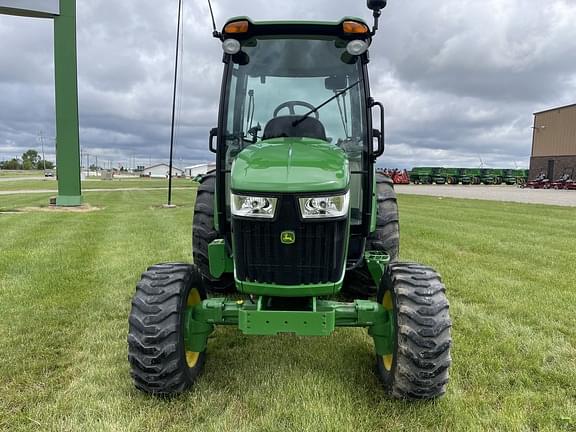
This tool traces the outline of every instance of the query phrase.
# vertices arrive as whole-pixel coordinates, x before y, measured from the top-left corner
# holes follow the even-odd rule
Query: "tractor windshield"
[[[244,42],[240,53],[234,55],[228,72],[227,91],[228,110],[225,123],[228,167],[242,148],[260,141],[283,137],[311,138],[323,140],[341,148],[347,153],[350,160],[361,160],[365,142],[365,101],[361,62],[346,52],[346,41],[332,37],[284,38],[276,36],[252,38]],[[334,99],[303,120],[303,116],[330,99]]]

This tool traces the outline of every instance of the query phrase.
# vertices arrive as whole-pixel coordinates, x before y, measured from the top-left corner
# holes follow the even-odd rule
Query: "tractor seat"
[[[263,135],[262,140],[273,139],[271,138],[294,137],[300,138],[304,137],[318,139],[327,141],[325,129],[322,123],[318,120],[312,117],[308,117],[294,127],[293,122],[301,118],[301,116],[281,116],[273,118],[266,124]]]

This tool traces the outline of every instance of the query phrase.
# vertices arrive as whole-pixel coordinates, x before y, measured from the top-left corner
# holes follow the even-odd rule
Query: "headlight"
[[[270,219],[274,218],[278,198],[249,196],[231,194],[231,213],[236,216],[256,218],[266,218]]]
[[[346,49],[349,54],[354,56],[358,56],[363,54],[368,50],[369,46],[368,42],[361,40],[351,40],[353,41],[349,42]]]
[[[336,218],[346,216],[348,212],[349,204],[349,192],[344,195],[323,197],[318,197],[300,198],[299,200],[301,212],[304,219],[325,218]]]
[[[223,51],[227,54],[233,55],[238,53],[241,49],[241,44],[238,40],[234,39],[227,39],[223,42],[222,47],[223,45]]]

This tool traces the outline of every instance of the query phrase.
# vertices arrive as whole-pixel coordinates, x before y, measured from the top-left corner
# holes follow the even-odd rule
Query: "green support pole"
[[[79,121],[78,110],[77,52],[76,33],[76,0],[60,0],[60,15],[54,18],[54,40],[56,107],[56,132],[57,138],[56,149],[58,184],[58,193],[56,201],[57,206],[81,206],[82,200],[80,174]]]

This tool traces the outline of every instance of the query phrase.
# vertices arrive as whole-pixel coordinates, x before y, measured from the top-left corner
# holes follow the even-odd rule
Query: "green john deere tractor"
[[[217,37],[222,39],[224,68],[218,125],[210,135],[210,148],[216,155],[217,169],[204,177],[198,191],[193,222],[193,263],[167,263],[155,265],[144,271],[135,291],[129,320],[128,357],[135,386],[146,393],[171,396],[189,389],[202,372],[211,344],[218,344],[217,337],[207,341],[217,326],[234,326],[246,335],[268,335],[329,336],[338,327],[364,327],[373,338],[377,371],[386,389],[394,398],[431,399],[446,393],[451,343],[448,303],[440,276],[431,268],[420,264],[398,261],[399,237],[398,212],[392,180],[375,174],[375,160],[384,153],[384,106],[372,99],[368,82],[369,47],[385,0],[367,0],[376,17],[373,29],[356,17],[334,22],[254,22],[244,17],[230,19]],[[372,125],[374,108],[378,108],[378,129]]]

